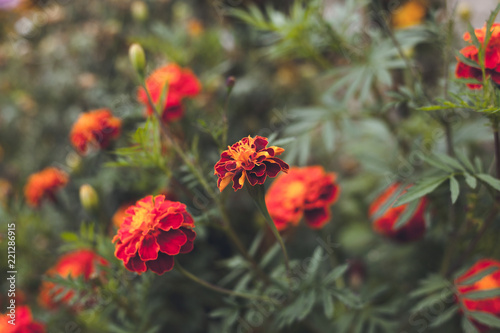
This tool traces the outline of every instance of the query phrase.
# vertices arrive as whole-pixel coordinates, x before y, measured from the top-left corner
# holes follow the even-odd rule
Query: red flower
[[[159,195],[155,197],[148,196],[138,201],[126,211],[126,216],[117,234],[112,240],[116,243],[115,256],[124,262],[125,267],[140,274],[146,272],[148,268],[152,271],[160,275],[172,269],[174,265],[174,256],[180,253],[189,253],[193,248],[193,244],[196,234],[193,230],[194,222],[191,216],[186,210],[186,206],[179,202],[165,200],[165,196]]]
[[[32,314],[30,308],[27,306],[17,306],[15,309],[15,325],[8,323],[13,319],[7,315],[11,314],[8,312],[4,315],[0,315],[0,332],[5,333],[45,333],[46,331],[44,325],[40,323],[33,320]]]
[[[492,34],[485,51],[485,64],[486,76],[492,78],[495,83],[500,84],[500,23],[494,23],[491,29]],[[472,40],[470,35],[467,31],[464,35],[464,40],[471,44],[467,46],[460,51],[462,55],[478,64],[476,68],[463,63],[458,59],[456,70],[456,77],[461,78],[474,79],[480,82],[482,81],[482,73],[479,64],[478,56],[479,52],[477,48],[472,44]],[[486,33],[486,25],[483,28],[475,30],[475,34],[479,42],[484,45],[484,41]],[[479,84],[466,84],[471,89],[478,89],[482,87],[482,84],[478,83]]]
[[[330,206],[337,201],[340,191],[340,187],[335,183],[336,179],[336,173],[325,173],[324,169],[320,166],[312,166],[301,168],[291,168],[288,174],[279,176],[272,184],[266,194],[266,204],[269,212],[278,230],[282,230],[292,225],[297,225],[302,217],[305,216],[305,220],[308,226],[314,229],[320,229],[330,220]]]
[[[289,168],[287,164],[280,159],[275,157],[281,154],[285,149],[274,146],[266,148],[268,143],[268,139],[263,137],[257,136],[253,138],[249,136],[244,138],[221,153],[221,159],[214,165],[214,174],[218,176],[218,187],[221,192],[233,180],[233,188],[235,191],[241,188],[247,178],[250,185],[263,184],[267,176],[275,178],[280,171],[287,173]]]
[[[111,140],[116,138],[120,135],[121,127],[121,120],[113,116],[110,110],[106,109],[99,109],[90,112],[82,113],[74,124],[70,133],[70,138],[71,142],[77,151],[81,153],[85,153],[89,147],[102,148],[106,148],[109,144]]]
[[[423,198],[419,199],[418,205],[404,226],[396,229],[394,227],[398,220],[407,209],[409,204],[405,204],[394,207],[394,203],[400,195],[404,194],[403,190],[398,196],[397,193],[401,188],[400,183],[394,183],[387,189],[370,205],[369,211],[369,215],[373,220],[373,229],[379,233],[394,240],[404,242],[417,240],[424,236],[426,228],[426,224],[424,216],[425,209],[427,205],[427,199]],[[390,200],[392,202],[381,216],[379,210]]]
[[[45,196],[52,200],[55,199],[54,195],[57,190],[65,186],[69,179],[67,174],[61,170],[53,167],[49,167],[37,173],[32,174],[28,179],[24,189],[25,198],[29,205],[35,207],[39,207],[41,201]]]
[[[166,122],[170,122],[181,118],[183,114],[182,99],[186,97],[193,97],[199,94],[201,90],[201,84],[197,78],[190,69],[184,69],[176,64],[170,64],[157,69],[146,79],[146,86],[151,97],[152,101],[155,105],[160,102],[160,99],[165,90],[165,101],[163,107],[162,119]],[[138,90],[137,97],[139,101],[147,107],[146,111],[148,115],[153,114],[155,108],[150,105],[145,89],[141,87]]]
[[[496,289],[500,288],[500,262],[492,259],[481,259],[466,272],[455,280],[455,284],[457,292],[457,298],[467,310],[483,312],[496,316],[500,318],[500,296],[496,296],[482,299],[472,299],[468,298],[468,294],[472,292],[482,291]],[[498,269],[471,284],[465,285],[462,283],[469,278],[485,270],[485,269],[496,268]],[[488,328],[484,325],[477,322],[473,321],[474,325],[482,332],[488,331]]]
[[[49,277],[59,276],[63,278],[69,277],[74,278],[82,277],[86,281],[98,276],[98,266],[108,266],[108,262],[103,258],[98,255],[91,250],[87,249],[81,249],[66,254],[61,257],[54,266],[45,273]],[[44,281],[41,286],[39,297],[39,301],[41,305],[47,308],[55,308],[62,304],[68,304],[75,295],[74,291],[65,291],[64,295],[60,294],[64,292],[64,288],[58,286],[52,282]]]

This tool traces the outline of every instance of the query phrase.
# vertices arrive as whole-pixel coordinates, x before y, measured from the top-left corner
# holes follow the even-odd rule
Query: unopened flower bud
[[[80,187],[79,194],[81,203],[84,208],[88,211],[94,211],[98,208],[99,200],[98,194],[92,186],[88,184],[85,184]]]
[[[226,86],[230,89],[234,87],[236,80],[234,76],[229,76],[226,80]]]
[[[132,17],[137,21],[141,22],[147,20],[147,19],[149,15],[149,11],[147,6],[145,2],[141,1],[133,1],[130,8],[131,9]]]
[[[466,21],[464,22],[469,22],[471,17],[471,11],[470,7],[467,3],[463,2],[462,2],[457,5],[456,12],[461,20]]]
[[[138,74],[142,77],[144,76],[145,72],[146,61],[145,54],[143,49],[139,44],[135,43],[130,46],[129,51],[129,58],[132,65]]]
[[[74,152],[70,152],[66,157],[66,163],[69,168],[70,168],[72,173],[77,173],[81,170],[82,164],[82,159],[80,155]]]

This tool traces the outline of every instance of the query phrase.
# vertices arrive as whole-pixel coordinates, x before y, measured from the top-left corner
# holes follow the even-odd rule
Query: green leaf
[[[480,271],[465,279],[459,282],[460,283],[457,284],[467,286],[465,285],[470,285],[480,280],[486,276],[498,270],[499,268],[495,266],[494,267],[490,267]]]
[[[496,289],[483,290],[470,292],[464,294],[462,298],[473,300],[478,300],[492,298],[497,297],[497,299],[500,295],[500,288],[496,288]]]
[[[479,333],[479,330],[472,324],[468,318],[464,316],[465,317],[462,317],[461,325],[464,332],[465,333]]]
[[[451,319],[454,315],[458,312],[459,308],[458,304],[455,304],[442,313],[436,318],[431,322],[430,327],[434,328],[439,326]]]
[[[469,174],[470,173],[465,172],[464,175],[466,183],[473,189],[475,189],[477,185],[477,181],[476,178]]]
[[[348,264],[344,264],[334,268],[323,280],[324,284],[326,285],[330,284],[334,282],[344,274],[347,270],[349,266]]]
[[[385,201],[383,205],[382,204],[374,214],[373,217],[374,222],[376,220],[384,214],[388,209],[393,207],[395,206],[394,204],[397,199],[405,190],[405,186],[400,185],[397,190],[392,193],[390,197]]]
[[[474,61],[466,57],[458,51],[457,50],[456,54],[460,61],[461,62],[471,67],[475,68],[480,69],[480,65]],[[475,80],[476,81],[475,84],[481,84],[481,82],[477,80]],[[470,80],[472,80],[474,81],[473,79]],[[475,34],[474,35],[475,37]]]
[[[500,191],[500,180],[497,179],[487,174],[478,174],[475,176],[492,187],[497,190]]]
[[[420,202],[416,200],[409,203],[409,204],[403,212],[398,218],[396,222],[393,227],[394,230],[397,230],[405,225],[415,213],[418,207]]]
[[[420,281],[420,287],[410,293],[410,298],[414,298],[429,294],[449,287],[449,282],[441,276],[437,274],[432,274]]]
[[[449,155],[441,154],[435,154],[434,156],[438,159],[450,166],[458,170],[464,171],[464,167],[456,160],[455,159],[448,156]]]
[[[488,313],[479,311],[468,311],[467,314],[474,319],[481,323],[490,327],[496,328],[500,328],[500,318]]]
[[[428,178],[420,182],[408,189],[406,193],[401,196],[393,206],[398,206],[412,201],[424,196],[434,191],[441,184],[448,179],[448,176],[438,176],[436,177]]]
[[[426,297],[413,306],[410,311],[412,313],[416,313],[426,308],[432,307],[435,304],[441,303],[444,299],[448,298],[452,293],[453,292],[449,289],[443,289],[441,290],[443,291],[432,294],[431,295]]]
[[[451,176],[450,179],[450,185],[451,199],[453,205],[457,200],[460,192],[459,182],[458,184],[458,182],[454,176]]]
[[[334,304],[332,298],[332,297],[329,293],[325,292],[323,292],[322,295],[322,299],[325,317],[326,317],[329,319],[333,318],[334,312]]]

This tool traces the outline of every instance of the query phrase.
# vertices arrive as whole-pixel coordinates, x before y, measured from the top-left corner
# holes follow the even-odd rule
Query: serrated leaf
[[[459,184],[455,177],[451,176],[450,179],[450,185],[451,199],[453,205],[457,200],[459,196],[460,190]]]
[[[433,274],[420,281],[420,287],[410,293],[410,297],[414,298],[429,294],[443,289],[449,287],[449,282],[441,276],[436,274]]]
[[[79,236],[74,233],[70,232],[62,232],[61,235],[60,234],[62,240],[66,242],[75,242],[79,240]]]
[[[457,50],[456,54],[460,61],[461,62],[471,67],[475,68],[480,69],[480,65],[474,61],[466,57],[461,53],[458,51]],[[478,81],[476,80],[475,84],[481,84],[481,81]]]
[[[478,174],[475,176],[492,187],[497,190],[500,191],[500,180],[497,179],[487,174]]]
[[[479,311],[468,311],[467,314],[474,319],[481,323],[490,327],[496,328],[500,328],[500,318],[488,313]]]
[[[449,297],[452,293],[453,292],[449,289],[442,289],[442,291],[437,293],[432,294],[426,297],[413,306],[410,311],[411,313],[415,313],[419,312],[424,309],[433,306],[434,304],[441,303],[443,299],[445,299]]]
[[[434,191],[441,184],[448,179],[448,176],[438,176],[436,177],[429,178],[420,182],[408,189],[406,193],[401,196],[396,202],[393,206],[398,206],[412,201],[424,196]]]

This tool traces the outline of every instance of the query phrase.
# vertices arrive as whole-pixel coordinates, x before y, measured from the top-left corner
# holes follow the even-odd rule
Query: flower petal
[[[192,251],[193,247],[193,243],[196,236],[196,234],[193,230],[186,228],[182,228],[180,229],[187,237],[187,242],[181,247],[180,252],[181,253],[188,253]]]
[[[172,270],[172,269],[174,265],[174,257],[163,253],[160,253],[157,259],[153,261],[150,261],[146,262],[146,266],[152,271],[159,275],[161,275],[168,271]]]
[[[154,236],[147,234],[143,239],[138,251],[140,258],[144,261],[153,260],[157,259],[159,250],[160,250],[160,247],[156,240]]]
[[[126,268],[131,271],[136,272],[139,274],[146,272],[147,268],[145,263],[140,259],[139,255],[135,255],[137,256],[130,258],[130,260],[125,265]]]
[[[167,232],[160,232],[157,237],[158,242],[160,251],[169,255],[177,255],[180,251],[181,247],[186,243],[188,238],[182,231],[178,230],[171,230]]]
[[[173,214],[168,214],[167,216],[160,220],[159,224],[158,222],[158,227],[163,230],[168,231],[171,229],[178,229],[182,224],[184,219],[182,214],[175,213]]]

